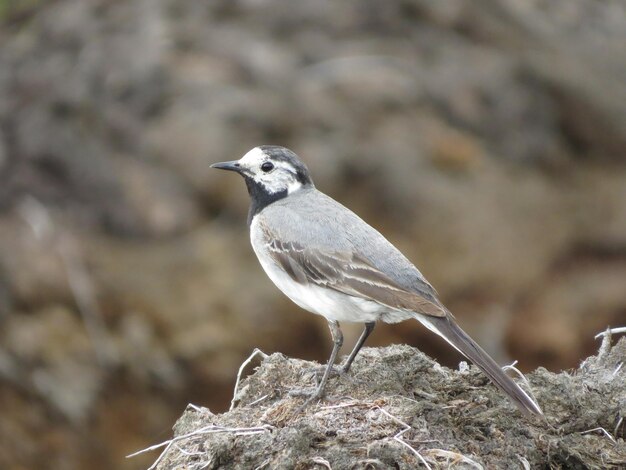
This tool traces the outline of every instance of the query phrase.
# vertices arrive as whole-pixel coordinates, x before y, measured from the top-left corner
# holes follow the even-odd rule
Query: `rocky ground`
[[[313,364],[276,354],[265,357],[255,373],[241,383],[230,411],[214,415],[209,409],[190,406],[174,426],[175,435],[154,465],[158,469],[272,468],[321,469],[506,468],[579,468],[600,470],[623,468],[626,464],[625,424],[626,400],[626,375],[621,371],[626,359],[626,338],[611,348],[607,337],[598,355],[589,358],[576,370],[554,374],[542,368],[528,375],[525,385],[538,398],[546,417],[525,418],[473,367],[456,371],[445,368],[415,349],[403,346],[364,350],[351,374],[332,381],[325,400],[300,411],[303,399],[291,397],[288,391],[299,386]]]
[[[210,162],[234,159],[260,143],[292,147],[308,163],[318,187],[350,207],[383,232],[419,266],[469,333],[502,363],[519,358],[521,370],[574,368],[597,348],[592,336],[609,326],[626,325],[626,7],[621,0],[522,1],[518,0],[397,1],[293,2],[289,0],[127,0],[0,0],[0,411],[0,468],[133,469],[149,465],[149,457],[125,460],[123,456],[167,435],[171,424],[190,401],[217,411],[226,409],[237,368],[254,347],[323,362],[329,351],[326,323],[290,304],[266,279],[249,248],[245,224],[247,197],[242,182],[209,169]],[[455,368],[460,357],[412,322],[377,329],[368,345],[411,344]],[[346,349],[361,327],[348,328]]]

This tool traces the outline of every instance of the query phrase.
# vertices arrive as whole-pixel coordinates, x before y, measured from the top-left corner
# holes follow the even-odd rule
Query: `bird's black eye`
[[[261,166],[261,170],[266,173],[272,171],[270,170],[274,169],[274,166],[272,162],[266,161]]]

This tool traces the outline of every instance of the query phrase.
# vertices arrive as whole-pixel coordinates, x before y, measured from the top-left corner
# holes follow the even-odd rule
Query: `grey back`
[[[380,233],[347,208],[330,197],[311,187],[294,192],[288,197],[270,204],[257,215],[277,232],[282,241],[293,242],[327,252],[338,252],[355,253],[369,261],[374,267],[381,271],[403,288],[421,295],[432,302],[439,304],[436,292],[416,267]]]

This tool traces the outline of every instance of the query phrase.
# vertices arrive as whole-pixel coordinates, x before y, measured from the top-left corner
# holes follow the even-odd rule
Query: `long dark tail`
[[[497,387],[507,394],[521,411],[527,415],[544,415],[536,402],[509,377],[504,373],[499,365],[466,333],[449,317],[436,317],[417,314],[416,318],[428,328],[442,337],[483,371]]]

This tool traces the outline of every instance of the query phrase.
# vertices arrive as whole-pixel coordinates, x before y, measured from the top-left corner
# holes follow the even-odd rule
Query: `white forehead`
[[[240,164],[247,166],[251,166],[259,163],[267,158],[267,156],[260,147],[255,147],[249,151],[239,160]]]

